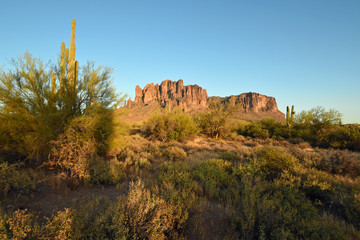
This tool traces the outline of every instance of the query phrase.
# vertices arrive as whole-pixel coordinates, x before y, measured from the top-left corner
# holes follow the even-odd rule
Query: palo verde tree
[[[85,116],[93,116],[112,108],[119,100],[111,81],[112,69],[100,66],[96,68],[94,63],[88,63],[80,69],[79,64],[75,59],[75,21],[73,19],[71,37],[70,50],[65,48],[65,43],[61,43],[61,48],[59,65],[53,66],[46,64],[39,58],[34,57],[29,53],[25,53],[24,56],[11,61],[12,67],[7,71],[0,71],[0,151],[19,154],[29,159],[40,160],[47,156],[49,149],[49,142],[57,138],[68,126],[74,119]]]

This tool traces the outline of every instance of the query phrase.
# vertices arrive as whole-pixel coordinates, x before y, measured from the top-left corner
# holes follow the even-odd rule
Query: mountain
[[[280,121],[284,121],[285,117],[284,113],[278,110],[278,109],[275,97],[270,97],[257,93],[250,92],[226,97],[208,97],[206,89],[204,89],[197,85],[184,85],[183,80],[176,81],[166,80],[158,84],[154,85],[154,83],[147,84],[143,89],[139,86],[136,86],[135,91],[136,95],[134,101],[129,98],[125,103],[123,107],[124,108],[130,109],[130,115],[137,115],[142,118],[143,118],[154,110],[162,107],[177,106],[188,112],[195,112],[207,110],[210,101],[220,101],[221,104],[233,105],[240,106],[243,110],[241,114],[236,117],[240,119],[255,120],[264,117],[272,117]]]

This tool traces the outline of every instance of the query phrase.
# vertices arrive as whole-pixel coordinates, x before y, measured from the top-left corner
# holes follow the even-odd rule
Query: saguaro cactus
[[[286,119],[286,123],[289,128],[290,128],[293,122],[295,113],[294,109],[294,105],[292,105],[291,112],[290,111],[289,106],[287,106]]]
[[[65,69],[65,44],[63,41],[61,45],[60,63],[60,91],[63,92],[65,88],[66,84]]]
[[[75,19],[73,19],[72,22],[71,43],[70,41],[70,53],[68,71],[68,76],[69,86],[68,86],[71,92],[74,92],[76,87],[76,78],[75,80],[76,75],[75,56]]]
[[[70,49],[66,48],[66,63],[70,64],[69,63],[69,50]]]
[[[72,21],[72,28],[70,45],[70,49],[65,47],[65,43],[63,42],[61,43],[60,66],[60,95],[62,98],[63,104],[61,104],[68,112],[67,114],[71,115],[76,114],[76,104],[75,104],[77,93],[77,84],[78,72],[79,66],[78,61],[75,61],[75,18]]]

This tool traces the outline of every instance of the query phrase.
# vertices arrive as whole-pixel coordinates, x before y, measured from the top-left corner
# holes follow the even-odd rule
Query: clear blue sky
[[[360,122],[360,0],[301,0],[250,0],[246,1],[210,0],[167,0],[159,1],[145,0],[91,1],[2,1],[0,11],[0,65],[5,69],[9,66],[8,60],[21,55],[26,51],[56,63],[62,40],[68,47],[70,43],[71,19],[76,18],[76,59],[82,64],[89,60],[94,60],[99,64],[114,67],[114,83],[118,90],[133,98],[136,84],[142,87],[151,82],[158,83],[166,79],[176,80],[183,79],[185,84],[196,84],[208,90],[209,96],[228,96],[252,91],[275,97],[280,110],[284,112],[287,105],[294,105],[297,112],[319,106],[336,109],[342,113],[344,122]]]

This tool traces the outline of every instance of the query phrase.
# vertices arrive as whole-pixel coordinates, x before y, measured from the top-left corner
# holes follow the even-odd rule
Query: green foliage
[[[226,201],[237,197],[236,193],[239,185],[235,170],[230,162],[219,159],[214,159],[207,161],[200,164],[194,169],[194,178],[202,184],[204,193],[208,198],[213,199],[223,199]]]
[[[167,149],[166,152],[167,157],[172,161],[180,160],[181,161],[185,159],[187,155],[187,154],[184,150],[184,149],[177,147],[171,147]]]
[[[238,133],[247,136],[263,139],[271,138],[279,140],[287,139],[293,143],[296,143],[306,141],[310,143],[314,146],[318,146],[324,148],[336,148],[360,151],[360,126],[356,124],[341,125],[341,115],[338,111],[331,109],[328,111],[321,107],[317,107],[307,111],[303,111],[299,114],[295,115],[295,117],[288,112],[287,121],[287,125],[270,118],[266,118],[259,121],[248,124],[238,129]],[[289,126],[289,120],[291,123]]]
[[[233,113],[236,109],[235,107],[225,106],[219,102],[217,101],[212,101],[209,105],[209,110],[204,113],[199,115],[198,120],[198,121],[203,133],[204,133],[209,137],[216,138],[223,137],[227,130],[227,124],[229,119]]]
[[[337,111],[338,110],[331,109],[327,111],[326,112],[325,108],[319,106],[308,111],[302,111],[297,115],[295,117],[295,123],[300,124],[309,125],[328,126],[332,124],[341,124],[341,120],[342,114]]]
[[[75,186],[83,182],[90,185],[104,183],[115,183],[123,178],[123,172],[120,166],[116,162],[107,160],[102,156],[107,152],[107,148],[112,125],[111,122],[111,111],[103,111],[106,117],[103,117],[101,113],[88,116],[83,116],[73,119],[64,133],[60,135],[58,139],[52,142],[52,147],[50,152],[48,165],[56,167],[66,171],[68,175],[68,180]]]
[[[290,134],[289,130],[286,126],[286,125],[278,121],[277,121],[272,118],[264,118],[257,122],[253,122],[246,125],[241,128],[238,129],[238,133],[247,136],[255,138],[265,139],[270,138],[278,139],[289,138]]]
[[[19,164],[10,164],[6,162],[2,162],[0,165],[0,196],[5,196],[11,192],[15,192],[21,194],[29,193],[35,189],[36,181],[36,177],[35,173],[31,170],[21,169]]]
[[[113,216],[113,228],[115,228],[115,234],[116,238],[133,239],[164,239],[168,237],[173,238],[177,238],[178,234],[175,230],[181,219],[181,215],[178,214],[178,210],[174,205],[155,195],[145,188],[144,184],[139,179],[139,181],[131,183],[129,193],[127,198],[120,198],[117,202]]]
[[[121,196],[113,202],[100,198],[85,202],[77,209],[65,209],[56,213],[40,225],[35,221],[36,216],[27,212],[5,214],[0,211],[0,238],[5,239],[20,238],[26,235],[28,239],[186,239],[207,239],[214,236],[220,239],[234,238],[245,239],[358,239],[360,235],[359,229],[360,203],[360,187],[357,175],[351,176],[347,174],[339,175],[340,171],[331,173],[339,166],[348,161],[357,161],[356,153],[338,150],[333,154],[326,150],[315,149],[326,155],[317,156],[313,151],[306,157],[307,150],[294,146],[287,151],[279,147],[266,146],[244,151],[230,151],[218,153],[220,159],[200,160],[191,164],[186,161],[166,161],[159,165],[151,164],[150,170],[154,175],[146,175],[146,179],[131,182],[128,193]],[[157,152],[151,142],[140,142],[140,138],[134,138],[138,145],[130,145],[112,161],[122,167],[125,162],[136,162],[137,158],[145,157],[152,163]],[[107,172],[105,161],[99,160],[95,165],[97,170],[89,173],[95,179],[103,179],[102,175]]]
[[[68,208],[66,208],[62,211],[58,211],[51,219],[46,219],[48,220],[44,227],[43,231],[43,235],[48,239],[62,240],[63,239],[71,239],[74,234],[73,220],[74,216],[74,211]]]
[[[191,169],[183,163],[166,163],[162,165],[157,175],[157,178],[159,182],[160,190],[160,194],[168,201],[176,205],[180,209],[185,209],[185,211],[192,208],[196,200],[195,192],[200,192],[200,187],[198,183],[194,178]]]
[[[269,147],[265,147],[258,149],[256,160],[261,172],[264,173],[267,179],[271,180],[280,176],[284,172],[294,172],[298,164],[298,160],[292,155],[286,152],[279,149]]]
[[[251,123],[247,125],[246,125],[244,130],[245,131],[241,133],[246,136],[250,136],[256,138],[265,139],[269,138],[269,131],[266,129],[262,128],[260,124],[256,123]]]
[[[142,129],[145,135],[153,139],[157,139],[163,141],[168,141],[175,140],[180,141],[185,140],[191,138],[196,135],[199,131],[198,127],[194,120],[190,115],[185,113],[179,109],[175,109],[171,110],[166,110],[156,113],[149,118],[144,124]]]
[[[10,151],[19,153],[27,158],[40,162],[46,159],[50,149],[48,143],[64,132],[70,122],[77,117],[103,113],[103,109],[109,109],[118,99],[110,79],[111,69],[101,67],[95,68],[93,63],[88,63],[80,71],[74,61],[75,55],[75,46],[71,46],[71,60],[66,64],[64,51],[65,47],[62,43],[60,66],[54,66],[52,69],[39,58],[34,58],[28,53],[12,62],[13,68],[8,71],[0,71],[0,120],[2,124],[0,128],[0,151]],[[75,26],[73,22],[73,33]]]
[[[36,217],[30,213],[27,212],[27,210],[18,210],[14,212],[9,216],[5,215],[0,209],[0,238],[5,240],[8,239],[39,239],[41,235],[41,230],[39,225],[38,225]]]

